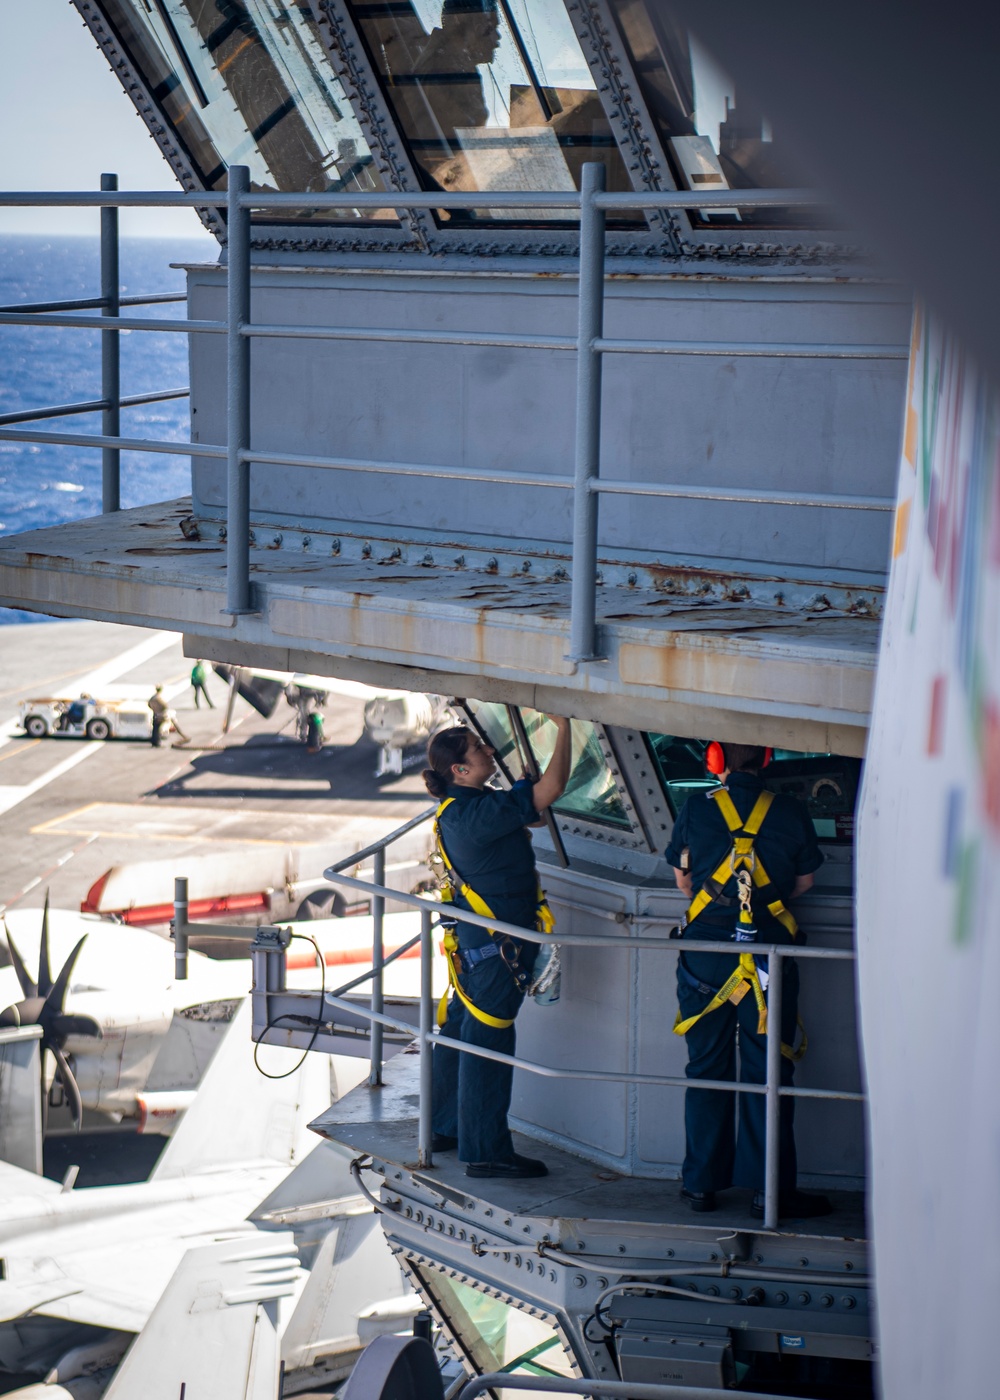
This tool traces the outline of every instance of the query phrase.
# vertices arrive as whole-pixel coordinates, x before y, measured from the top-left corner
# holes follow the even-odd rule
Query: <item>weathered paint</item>
[[[262,538],[252,548],[252,575],[262,611],[236,620],[226,612],[224,555],[179,534],[187,502],[130,511],[8,539],[0,543],[0,598],[60,615],[100,617],[184,630],[200,655],[244,662],[265,656],[295,657],[294,662],[268,661],[274,667],[351,677],[411,689],[434,689],[522,703],[628,726],[693,734],[709,730],[723,738],[753,737],[765,713],[772,743],[855,754],[863,747],[878,631],[875,621],[830,607],[812,616],[747,600],[693,602],[635,586],[598,588],[598,621],[606,660],[578,667],[567,660],[570,580],[541,579],[524,572],[502,578],[464,570],[388,566],[366,559],[307,557],[288,562]]]

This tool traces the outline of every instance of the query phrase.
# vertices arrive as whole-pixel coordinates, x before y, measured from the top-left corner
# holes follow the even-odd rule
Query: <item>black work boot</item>
[[[690,1191],[682,1186],[681,1196],[689,1201],[692,1211],[696,1213],[707,1213],[716,1210],[716,1197],[714,1192],[700,1192]]]
[[[469,1163],[466,1168],[466,1176],[476,1178],[505,1178],[509,1179],[542,1177],[548,1174],[548,1168],[544,1162],[514,1153],[510,1158],[494,1162]]]

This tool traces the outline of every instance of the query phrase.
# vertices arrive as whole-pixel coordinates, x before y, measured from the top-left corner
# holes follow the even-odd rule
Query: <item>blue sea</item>
[[[0,535],[26,531],[101,513],[101,450],[68,446],[0,442]],[[0,325],[0,413],[100,398],[100,334],[97,330]],[[0,233],[0,305],[99,296],[99,239]],[[215,242],[203,240],[122,238],[120,250],[121,295],[138,295],[185,291],[185,274],[170,263],[216,261]],[[123,396],[188,385],[188,337],[180,333],[121,332],[121,386]],[[121,454],[121,495],[123,508],[152,503],[185,494],[190,490],[189,458],[135,452]],[[183,441],[189,439],[189,411],[187,398],[122,410],[122,435]],[[100,413],[37,421],[27,426],[43,431],[101,432]],[[125,309],[122,314],[177,319],[187,315],[183,302]],[[37,615],[0,608],[0,623],[44,620]]]

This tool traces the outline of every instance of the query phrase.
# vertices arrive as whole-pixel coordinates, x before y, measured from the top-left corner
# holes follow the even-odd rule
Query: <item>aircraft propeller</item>
[[[48,929],[49,898],[46,892],[42,923],[37,980],[32,979],[4,921],[4,927],[11,960],[24,997],[0,1013],[0,1027],[39,1025],[42,1029],[42,1082],[45,1086],[44,1053],[50,1051],[56,1062],[55,1076],[62,1084],[77,1131],[81,1129],[83,1107],[80,1089],[63,1050],[66,1040],[72,1036],[89,1036],[102,1039],[103,1032],[98,1022],[88,1015],[68,1013],[64,1010],[65,997],[74,965],[88,934],[80,938],[53,981],[50,969]]]

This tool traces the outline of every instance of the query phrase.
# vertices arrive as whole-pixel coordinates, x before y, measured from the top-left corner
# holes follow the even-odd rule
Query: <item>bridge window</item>
[[[860,781],[861,759],[836,755],[775,749],[772,761],[764,771],[765,787],[795,797],[806,805],[818,839],[826,844],[851,844],[854,838],[854,815]],[[704,764],[705,740],[649,732],[647,742],[674,817],[693,792],[710,790],[718,785],[717,780],[706,772]]]
[[[362,133],[321,42],[308,0],[288,0],[280,7],[259,6],[251,0],[105,0],[102,11],[120,49],[138,71],[201,182],[210,190],[225,189],[228,167],[235,162],[249,166],[252,189],[259,191],[377,191],[384,188]],[[270,223],[377,221],[398,224],[395,210],[341,211],[334,215],[304,209],[263,216]]]
[[[627,814],[614,776],[602,752],[598,733],[594,725],[586,721],[574,720],[572,762],[570,777],[564,795],[553,808],[559,814],[631,830],[632,824]],[[501,765],[515,778],[521,776],[522,764],[506,705],[469,701],[469,709],[488,741],[496,750]],[[556,728],[547,717],[527,707],[521,707],[520,713],[538,766],[543,769],[551,756],[555,740]]]
[[[629,190],[630,183],[592,76],[561,0],[346,0],[426,190],[450,191],[577,190],[583,162],[600,161],[606,165],[608,189]],[[439,212],[440,223],[567,222],[567,211],[482,211]],[[625,222],[643,221],[639,213],[627,217]]]
[[[775,132],[765,110],[743,90],[737,91],[733,80],[660,0],[610,0],[611,8],[678,189],[716,191],[731,189],[803,187],[809,183],[790,155],[780,130]],[[736,208],[691,213],[695,226],[742,225],[780,227],[806,226],[810,221],[808,210],[784,209],[739,212]]]
[[[504,1371],[512,1374],[554,1378],[571,1378],[579,1374],[566,1345],[556,1328],[554,1319],[544,1319],[457,1281],[434,1269],[422,1268],[423,1282],[479,1374]],[[525,1392],[518,1390],[498,1390],[498,1400],[518,1400]]]

